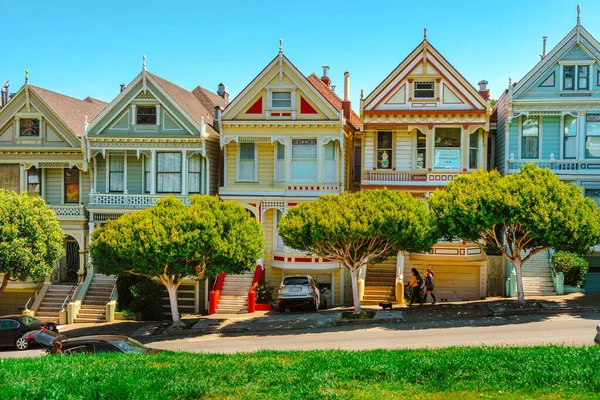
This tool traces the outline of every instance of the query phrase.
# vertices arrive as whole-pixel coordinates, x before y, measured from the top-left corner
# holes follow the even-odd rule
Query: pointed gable
[[[275,120],[279,119],[294,120],[339,120],[339,112],[319,89],[314,86],[281,52],[256,76],[228,106],[223,113],[223,120]]]
[[[426,39],[413,50],[381,83],[377,88],[364,99],[364,110],[373,110],[449,109],[472,110],[484,110],[488,107],[486,101],[477,91]]]

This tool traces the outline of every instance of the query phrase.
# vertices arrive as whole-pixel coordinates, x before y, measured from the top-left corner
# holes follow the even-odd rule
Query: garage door
[[[443,299],[449,301],[454,301],[475,300],[479,299],[479,266],[432,266],[434,273],[436,298],[439,300]]]

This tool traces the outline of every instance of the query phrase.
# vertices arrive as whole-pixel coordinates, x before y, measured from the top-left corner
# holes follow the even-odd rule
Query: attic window
[[[20,136],[33,137],[39,137],[39,129],[40,121],[37,119],[20,119]]]
[[[147,107],[143,106],[137,106],[137,116],[136,120],[137,124],[156,124],[157,119],[156,118],[156,106]]]
[[[272,95],[272,105],[271,103],[272,108],[283,108],[290,109],[291,107],[291,92],[287,91],[283,91],[285,92],[273,92]]]
[[[435,97],[435,83],[432,81],[419,81],[414,82],[413,99],[431,99]]]

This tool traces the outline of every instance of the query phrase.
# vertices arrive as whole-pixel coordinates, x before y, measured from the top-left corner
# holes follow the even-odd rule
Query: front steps
[[[51,285],[47,291],[38,309],[35,314],[35,317],[42,321],[59,323],[59,314],[66,299],[71,296],[76,286],[72,284],[57,284],[55,285]]]
[[[245,272],[238,275],[226,275],[218,304],[216,310],[216,314],[232,314],[247,313],[248,309],[248,293],[252,285],[254,276],[254,272]]]
[[[522,266],[523,282],[524,296],[548,296],[557,295],[552,281],[552,277],[549,254],[547,251],[543,251],[536,254],[524,264]]]
[[[106,322],[106,305],[110,300],[112,294],[116,283],[116,277],[103,275],[99,274],[95,274],[82,303],[79,313],[73,322],[79,323]]]
[[[361,305],[377,305],[381,302],[385,303],[396,302],[395,290],[396,276],[396,257],[390,257],[381,264],[371,265],[367,266],[363,298],[361,301]]]

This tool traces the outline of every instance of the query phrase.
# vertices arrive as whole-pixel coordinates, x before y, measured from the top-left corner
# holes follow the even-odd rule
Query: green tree
[[[278,232],[286,246],[322,257],[336,260],[351,272],[353,296],[355,312],[361,312],[358,294],[358,279],[360,269],[370,263],[376,263],[401,251],[420,252],[429,250],[437,240],[425,202],[416,199],[409,194],[382,190],[373,191],[321,196],[315,201],[303,203],[289,210],[278,226]]]
[[[64,237],[55,213],[49,208],[41,197],[24,194],[18,194],[13,191],[0,190],[0,273],[4,273],[0,287],[0,296],[10,281],[24,281],[29,278],[36,280],[40,280],[50,276],[57,260],[64,256]]]
[[[263,255],[264,242],[261,224],[247,214],[243,207],[233,202],[223,202],[216,196],[197,196],[190,196],[191,206],[186,205],[172,196],[161,199],[153,207],[123,216],[94,231],[90,250],[94,266],[100,272],[107,274],[127,273],[159,279],[168,291],[174,325],[182,326],[177,304],[177,289],[185,277],[194,276],[199,279],[213,277],[222,272],[235,274],[252,269]]]
[[[447,185],[443,191],[436,191],[429,199],[429,205],[440,231],[446,239],[459,238],[472,242],[483,248],[487,245],[497,250],[514,265],[517,279],[518,302],[525,302],[522,279],[522,265],[535,254],[552,248],[583,254],[600,241],[600,214],[595,203],[582,195],[580,188],[575,185],[564,183],[548,169],[542,169],[531,163],[522,167],[520,172],[502,177],[497,171],[486,172],[482,170],[457,178]]]

